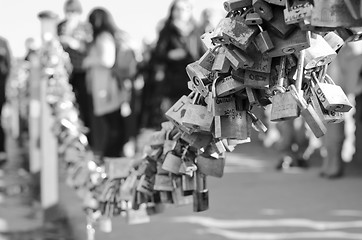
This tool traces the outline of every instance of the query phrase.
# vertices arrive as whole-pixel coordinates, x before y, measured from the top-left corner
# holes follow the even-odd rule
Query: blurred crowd
[[[89,130],[87,135],[92,151],[101,158],[115,158],[133,154],[138,151],[136,141],[143,129],[159,129],[162,122],[166,120],[163,114],[183,95],[188,95],[190,91],[187,84],[188,78],[184,67],[200,58],[206,50],[200,39],[201,35],[215,27],[215,18],[219,18],[218,11],[205,8],[199,21],[194,20],[192,2],[188,0],[175,0],[171,3],[167,18],[160,20],[158,27],[158,37],[153,43],[145,42],[141,49],[134,48],[131,42],[132,38],[115,23],[109,11],[102,7],[96,7],[88,14],[85,22],[81,20],[83,14],[81,1],[77,0],[66,0],[64,7],[65,19],[58,21],[56,28],[58,40],[69,55],[72,66],[69,82],[72,85],[81,119]],[[330,178],[338,178],[344,175],[344,162],[351,160],[354,153],[361,162],[362,155],[356,151],[356,145],[361,142],[360,135],[355,134],[355,126],[362,121],[361,109],[362,99],[362,44],[357,42],[347,44],[340,50],[337,58],[328,69],[331,76],[349,95],[351,101],[355,103],[355,111],[346,114],[346,122],[328,126],[328,132],[321,140],[313,137],[301,118],[276,124],[265,121],[269,128],[268,133],[257,136],[266,147],[274,147],[284,154],[276,168],[281,171],[296,168],[306,169],[310,164],[311,156],[317,152],[323,160],[320,176]],[[6,102],[5,84],[11,71],[11,53],[6,40],[0,37],[0,109]],[[22,61],[31,63],[37,57],[38,51],[32,38],[26,40],[27,53]],[[0,127],[0,165],[7,160],[4,145],[4,133]]]

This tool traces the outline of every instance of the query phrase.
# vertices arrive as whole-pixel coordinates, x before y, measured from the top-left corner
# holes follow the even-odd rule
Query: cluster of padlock
[[[328,64],[334,60],[338,51],[345,42],[360,40],[359,28],[362,22],[359,12],[360,5],[359,1],[327,0],[304,1],[300,0],[229,0],[223,3],[227,14],[213,31],[206,33],[200,37],[207,50],[199,60],[188,65],[186,70],[190,80],[187,85],[192,92],[187,96],[183,96],[165,113],[169,121],[162,123],[161,130],[153,132],[143,158],[136,160],[127,158],[109,159],[105,158],[103,162],[96,158],[89,148],[86,136],[86,130],[78,118],[78,112],[74,104],[74,95],[69,84],[66,80],[66,73],[58,74],[54,72],[48,83],[48,101],[53,110],[55,121],[53,130],[59,141],[59,155],[67,165],[67,183],[74,188],[83,199],[89,222],[88,230],[94,231],[93,223],[98,221],[103,231],[111,231],[111,217],[122,216],[127,218],[129,223],[149,222],[149,215],[162,212],[166,204],[183,205],[192,203],[194,212],[206,211],[209,207],[209,194],[206,182],[207,176],[223,177],[225,162],[225,153],[233,151],[237,145],[250,142],[252,129],[261,132],[266,132],[267,128],[254,112],[254,108],[259,107],[263,110],[270,104],[270,121],[280,121],[289,120],[302,116],[316,137],[322,137],[326,131],[325,124],[343,122],[343,114],[351,109],[351,105],[342,89],[336,85],[327,73]]]

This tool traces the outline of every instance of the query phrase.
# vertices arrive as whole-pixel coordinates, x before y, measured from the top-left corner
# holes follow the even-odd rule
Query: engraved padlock
[[[244,84],[246,87],[250,87],[260,89],[265,89],[269,87],[270,79],[270,75],[269,73],[259,72],[249,70],[245,70]]]
[[[253,0],[253,7],[256,13],[257,13],[261,16],[260,17],[267,21],[270,21],[273,17],[273,12],[271,6],[266,1],[262,0]]]
[[[194,129],[190,128],[186,127],[187,126],[182,125],[183,118],[185,114],[187,108],[189,104],[191,104],[192,99],[187,96],[182,96],[165,114],[166,118],[172,122],[176,127],[185,132],[192,133]]]
[[[293,119],[299,117],[299,109],[297,104],[294,99],[291,92],[286,91],[286,78],[285,73],[286,61],[286,57],[284,56],[280,58],[279,72],[278,75],[278,81],[277,85],[273,86],[271,90],[275,92],[272,98],[272,105],[271,112],[270,121],[283,121]]]
[[[333,49],[323,37],[317,34],[312,34],[312,38],[311,36],[310,41],[311,42],[310,47],[305,50],[305,69],[310,69],[322,66],[327,65],[333,61],[336,58],[337,54]]]
[[[350,13],[348,8],[344,1],[345,0],[321,0],[317,1],[314,1],[314,5],[311,18],[311,24],[314,26],[334,28],[339,27],[346,27],[361,26],[362,20],[361,18],[355,19],[353,17]]]
[[[318,115],[312,105],[308,104],[303,97],[296,89],[294,85],[291,85],[291,92],[301,110],[301,114],[307,124],[315,136],[318,138],[322,137],[326,132],[326,128],[320,117]]]
[[[216,80],[216,96],[221,97],[227,96],[239,91],[246,87],[245,86],[245,85],[239,81],[235,80],[232,76],[228,76],[226,77],[222,77]]]
[[[313,6],[309,1],[305,0],[286,0],[286,7],[284,10],[284,18],[286,23],[289,24],[295,24],[302,21],[303,19],[311,17],[313,8]]]
[[[265,54],[262,54],[260,50],[256,45],[256,38],[253,45],[250,45],[246,52],[253,60],[254,62],[253,66],[249,67],[245,67],[245,69],[258,72],[269,73],[271,72],[271,68],[272,58],[271,58]]]
[[[314,72],[312,75],[315,82],[315,86],[313,89],[317,96],[320,101],[325,109],[331,111],[344,112],[348,112],[352,107],[352,106],[346,95],[340,86],[336,85],[335,84],[331,77],[326,74],[324,78],[320,82],[318,78],[316,76]]]
[[[229,112],[231,112],[236,109],[235,98],[234,96],[230,95],[231,96],[223,97],[214,97],[213,99],[212,108],[212,112],[214,116],[220,116],[225,115]]]
[[[215,116],[214,123],[215,130],[214,135],[215,138],[225,138],[242,139],[246,139],[251,136],[250,135],[251,121],[250,116],[247,115],[246,111],[236,111],[236,112],[228,115],[222,116]]]
[[[247,14],[247,10],[243,15],[238,15],[231,18],[225,18],[225,22],[224,20],[221,27],[222,29],[223,35],[226,39],[239,48],[243,50],[245,50],[257,34],[259,32],[258,28],[254,26],[250,26],[246,25],[245,20],[245,15]]]
[[[200,172],[196,172],[195,179],[196,184],[196,188],[193,194],[193,211],[196,212],[206,211],[209,207],[209,191],[206,187],[206,176]]]

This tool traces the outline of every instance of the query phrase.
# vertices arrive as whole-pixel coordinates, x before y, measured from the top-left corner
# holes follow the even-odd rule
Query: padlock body
[[[230,95],[243,89],[245,86],[244,84],[240,82],[235,80],[232,76],[228,76],[218,81],[216,85],[216,95],[219,97],[224,97]]]
[[[205,189],[201,191],[195,191],[193,194],[193,211],[196,212],[200,212],[205,211],[209,209],[209,193],[208,189]]]
[[[171,152],[169,152],[165,157],[164,161],[162,165],[162,169],[166,170],[167,171],[175,174],[179,174],[179,170],[182,163],[182,158],[176,155]]]
[[[275,94],[272,98],[272,105],[270,121],[283,121],[297,118],[300,114],[300,111],[298,106],[296,102],[290,92],[286,92],[284,93],[279,93]]]

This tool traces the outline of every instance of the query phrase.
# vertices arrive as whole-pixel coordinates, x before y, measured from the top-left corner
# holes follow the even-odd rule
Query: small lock
[[[165,191],[169,192],[173,191],[173,187],[172,178],[170,175],[159,174],[156,174],[155,176],[155,180],[154,184],[153,189],[157,191]]]
[[[236,109],[235,97],[231,95],[230,96],[224,97],[217,97],[213,98],[212,108],[212,112],[214,116],[219,116],[226,115]]]
[[[311,41],[310,47],[305,50],[305,69],[312,69],[318,67],[327,65],[333,61],[336,58],[337,54],[333,49],[323,37],[317,34],[313,34],[311,38],[310,39],[310,43]]]
[[[227,58],[230,62],[233,69],[243,68],[248,67],[252,67],[254,63],[253,59],[246,54],[246,53],[241,50],[237,48],[233,48],[229,49],[226,49],[226,51],[225,53]]]
[[[212,135],[209,133],[200,132],[196,132],[191,134],[185,133],[184,132],[181,136],[181,139],[188,143],[190,147],[192,147],[196,149],[200,149],[207,146],[211,141],[212,139]]]
[[[224,9],[228,12],[229,12],[241,9],[252,5],[252,0],[228,0],[223,3]]]
[[[285,23],[284,16],[284,8],[279,6],[274,5],[273,7],[272,5],[273,18],[269,21],[265,21],[266,26],[266,30],[269,34],[273,33],[279,37],[279,38],[284,39],[288,37],[296,28],[296,25],[289,25]],[[277,42],[273,41],[274,45],[275,44]]]
[[[345,28],[356,26],[361,26],[361,18],[354,19],[349,10],[347,6],[343,0],[320,0],[318,1],[314,1],[314,5],[311,18],[311,25],[321,27],[335,28],[340,27],[347,27]]]
[[[213,70],[212,69],[213,64],[215,60],[215,55],[212,50],[208,49],[207,50],[201,57],[198,61],[198,64],[205,69],[209,71]]]
[[[264,89],[269,87],[270,78],[270,74],[268,73],[258,72],[247,70],[245,71],[244,84],[245,86],[260,89]]]
[[[185,111],[184,116],[182,120],[182,125],[187,126],[185,127],[190,128],[197,132],[201,131],[210,132],[212,124],[213,118],[212,114],[208,111],[206,106],[201,105],[189,104]]]
[[[174,190],[172,193],[173,203],[179,206],[191,204],[193,199],[192,198],[191,196],[184,196],[182,186],[182,178],[180,177],[175,177],[173,180],[174,186]]]
[[[253,0],[253,7],[256,13],[257,13],[261,16],[260,17],[267,21],[270,21],[273,17],[273,12],[271,7],[266,1],[262,0]]]
[[[188,196],[193,195],[193,193],[195,189],[195,182],[194,184],[195,177],[193,176],[186,175],[182,175],[181,178],[182,182],[182,186],[183,196]]]
[[[214,49],[215,47],[214,43],[213,43],[212,39],[214,36],[214,35],[213,31],[208,31],[210,32],[206,32],[200,36],[201,41],[204,49],[205,49],[205,51],[210,49]]]
[[[323,36],[324,39],[330,46],[334,51],[338,51],[344,44],[344,40],[335,32],[328,32],[327,34]]]
[[[262,53],[264,53],[274,48],[274,45],[268,33],[262,29],[260,25],[258,25],[260,29],[260,33],[255,37],[254,42],[258,50]]]
[[[284,39],[282,39],[271,33],[270,34],[271,39],[274,44],[274,48],[266,53],[269,57],[273,57],[283,56],[295,53],[307,48],[311,47],[310,38],[310,34],[309,32],[299,31],[294,31],[288,38]]]
[[[168,152],[167,155],[166,155],[162,165],[162,169],[166,170],[167,171],[175,174],[179,174],[179,170],[182,163],[182,161],[181,157],[178,156],[171,152]]]
[[[220,178],[223,176],[225,164],[225,159],[223,158],[215,158],[207,156],[199,155],[196,158],[196,162],[198,167],[198,171],[203,174],[207,176],[211,176]]]
[[[258,13],[254,12],[250,13],[248,13],[245,18],[245,23],[248,25],[259,25],[263,23],[263,20]]]
[[[193,62],[195,63],[188,64],[186,68],[186,71],[195,88],[202,96],[206,97],[208,93],[208,88],[204,85],[206,84],[207,86],[209,79],[208,81],[208,76],[210,73],[209,71],[201,67],[198,62]]]
[[[216,54],[214,62],[212,67],[212,71],[214,71],[222,73],[226,73],[229,71],[231,63],[230,62],[226,56],[226,50],[224,47],[220,47],[217,53]]]
[[[217,81],[216,86],[216,96],[219,97],[224,97],[230,95],[243,89],[245,86],[244,84],[240,82],[235,80],[232,76],[228,76],[224,78],[223,78],[220,80],[215,80]]]
[[[313,6],[309,1],[305,0],[286,0],[286,7],[284,10],[284,17],[286,24],[295,24],[302,21],[303,19],[311,17],[313,8]]]
[[[236,111],[235,113],[228,115],[215,117],[214,125],[215,129],[215,138],[223,138],[244,139],[250,137],[251,123],[250,117],[246,114],[246,111]]]
[[[193,194],[193,211],[195,212],[199,212],[206,211],[209,207],[209,192],[207,188],[206,187],[206,177],[204,174],[197,172],[195,178],[196,185],[196,189]]]
[[[250,106],[258,105],[258,102],[257,97],[255,91],[256,90],[250,87],[246,87],[246,91],[249,103],[250,103]]]
[[[224,38],[226,39],[237,47],[243,50],[247,50],[246,49],[257,34],[259,30],[258,29],[258,28],[254,26],[250,26],[246,25],[244,16],[242,15],[238,15],[232,18],[225,18],[226,20],[224,21],[222,26],[221,26]]]
[[[191,104],[191,99],[187,96],[182,96],[165,114],[166,118],[172,122],[176,127],[185,132],[192,133],[194,129],[186,127],[182,125],[183,118],[184,116],[188,105]]]

